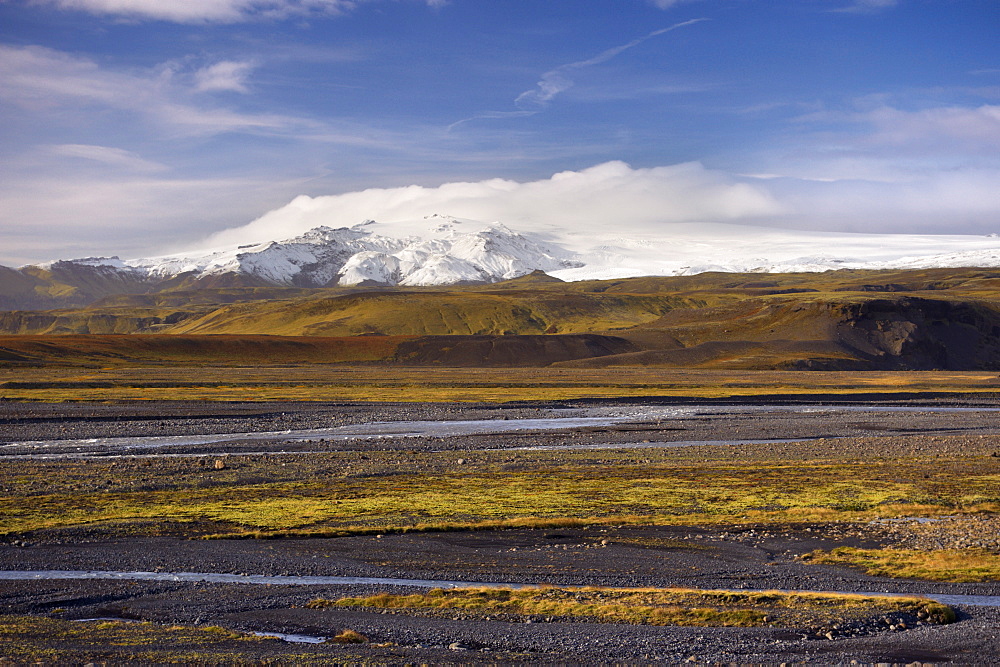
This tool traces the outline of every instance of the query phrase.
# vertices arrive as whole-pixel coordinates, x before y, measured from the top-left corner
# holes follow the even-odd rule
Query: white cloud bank
[[[741,182],[721,172],[709,170],[697,163],[635,170],[623,162],[613,161],[579,171],[560,172],[545,180],[522,183],[503,179],[449,183],[433,188],[415,186],[387,189],[373,189],[337,195],[315,197],[301,196],[245,226],[215,234],[209,241],[210,246],[287,238],[321,225],[336,227],[351,226],[368,219],[386,222],[418,219],[435,213],[489,222],[499,221],[521,230],[531,230],[544,235],[549,231],[568,230],[582,234],[615,226],[622,230],[644,230],[669,223],[708,220],[727,222],[761,218],[784,214],[784,207],[757,183]]]
[[[329,196],[302,196],[244,226],[220,232],[209,238],[203,248],[289,238],[317,226],[346,227],[371,219],[386,223],[416,220],[436,213],[486,222],[500,221],[516,229],[564,239],[578,236],[585,246],[587,235],[668,236],[671,223],[730,223],[818,230],[893,233],[984,233],[1000,231],[1000,201],[995,188],[1000,172],[990,169],[937,172],[903,182],[740,177],[693,163],[637,169],[617,160],[579,171],[560,172],[547,179],[523,183],[504,179],[449,183],[436,187],[411,186],[387,189],[374,189]]]

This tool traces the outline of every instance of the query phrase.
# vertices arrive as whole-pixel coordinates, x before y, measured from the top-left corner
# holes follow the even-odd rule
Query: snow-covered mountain
[[[724,224],[673,223],[656,228],[631,229],[626,220],[609,222],[606,230],[598,233],[547,229],[545,234],[513,230],[500,223],[486,223],[432,214],[420,220],[387,223],[367,221],[349,228],[318,227],[288,240],[140,259],[94,258],[61,261],[24,269],[78,271],[137,284],[154,284],[180,276],[197,279],[231,276],[249,277],[265,284],[313,287],[336,285],[420,286],[496,282],[540,270],[565,280],[608,279],[648,275],[686,275],[708,271],[747,272],[805,272],[838,269],[890,269],[946,267],[1000,267],[1000,236],[862,234],[798,231]]]
[[[237,247],[148,258],[122,260],[116,257],[71,260],[67,263],[131,274],[140,279],[161,280],[183,275],[198,279],[229,274],[254,277],[271,284],[316,287],[336,285],[398,285],[417,286],[496,282],[527,274],[535,270],[555,271],[582,266],[565,252],[554,251],[513,231],[499,223],[488,224],[434,215],[405,227],[406,235],[386,235],[378,222],[367,221],[349,228],[318,227],[291,239]]]

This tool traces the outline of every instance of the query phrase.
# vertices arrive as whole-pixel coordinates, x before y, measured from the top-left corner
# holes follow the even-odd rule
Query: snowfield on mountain
[[[130,260],[103,257],[60,261],[61,268],[84,267],[144,282],[155,282],[183,276],[196,279],[230,275],[254,278],[265,284],[303,287],[348,286],[423,286],[492,283],[542,271],[563,280],[617,279],[626,277],[691,275],[708,271],[773,273],[812,272],[840,269],[905,269],[1000,266],[1000,236],[959,235],[868,234],[807,231],[715,223],[666,223],[655,230],[631,229],[627,221],[610,221],[605,231],[555,232],[551,229],[515,230],[499,222],[488,223],[434,214],[418,220],[383,223],[369,220],[348,228],[317,227],[290,239]],[[38,266],[50,269],[56,261]]]

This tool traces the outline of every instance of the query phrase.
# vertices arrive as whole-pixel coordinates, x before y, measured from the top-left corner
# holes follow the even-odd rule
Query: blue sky
[[[619,214],[651,221],[718,221],[851,231],[984,233],[1000,229],[1000,4],[993,0],[167,0],[0,0],[0,264],[97,254],[148,255],[183,249],[283,206],[296,197],[368,192],[362,200],[376,218],[385,200],[422,186],[440,213],[450,213],[442,184],[482,182],[536,183],[539,218],[577,195],[567,182],[591,189],[595,173],[637,184]],[[673,193],[672,203],[634,193],[657,188]],[[591,176],[554,185],[553,174],[577,171]],[[506,204],[498,199],[489,211],[503,218]],[[718,187],[735,195],[721,207]],[[282,235],[279,224],[253,233]]]

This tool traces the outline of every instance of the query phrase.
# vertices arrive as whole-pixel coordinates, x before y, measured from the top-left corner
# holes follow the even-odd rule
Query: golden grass
[[[403,595],[383,593],[365,597],[346,597],[335,600],[315,599],[306,606],[314,609],[356,607],[403,611],[423,610],[438,611],[455,611],[477,615],[545,616],[551,619],[583,618],[601,622],[637,625],[749,627],[769,626],[790,627],[819,624],[833,620],[839,622],[876,614],[903,613],[917,615],[933,623],[947,623],[954,620],[954,612],[946,606],[927,599],[836,594],[781,592],[741,592],[685,589],[621,588],[578,588],[536,587],[516,589],[509,588],[479,587],[480,588],[434,589],[426,593]]]
[[[835,523],[861,523],[901,517],[991,513],[1000,513],[1000,504],[980,505],[962,507],[946,506],[895,505],[889,504],[864,511],[846,511],[823,507],[809,507],[787,510],[750,510],[736,514],[681,513],[677,514],[623,514],[585,517],[544,517],[528,515],[506,519],[484,520],[464,520],[405,523],[375,523],[371,525],[251,530],[202,534],[199,539],[286,539],[333,538],[368,535],[490,531],[528,529],[583,528],[597,526],[692,526],[769,525],[779,528],[789,525]],[[669,548],[702,549],[704,545],[649,538],[629,538],[628,544]]]
[[[322,296],[276,302],[258,302],[229,305],[200,317],[192,318],[169,328],[169,334],[265,333],[289,336],[309,335],[342,336],[376,333],[386,335],[450,335],[501,334],[509,330],[524,334],[541,334],[555,324],[561,333],[589,332],[653,321],[676,305],[686,305],[688,300],[669,295],[641,295],[590,293],[508,292],[485,292],[469,288],[462,291],[384,291],[328,297]]]
[[[341,644],[362,644],[367,643],[370,641],[367,637],[360,633],[351,629],[344,629],[336,635],[328,640],[332,643]]]
[[[881,549],[861,549],[849,547],[839,547],[829,552],[818,550],[802,557],[806,562],[862,568],[870,575],[952,582],[973,582],[1000,581],[1000,554],[976,548],[939,550]]]
[[[914,372],[731,371],[641,368],[582,369],[566,368],[525,369],[415,368],[327,365],[299,365],[236,367],[204,367],[180,364],[168,366],[107,366],[103,368],[8,368],[0,372],[0,398],[11,400],[64,401],[172,400],[339,401],[428,401],[491,402],[658,396],[715,398],[772,395],[846,395],[872,393],[976,392],[994,394],[1000,391],[1000,380],[995,373],[930,371]]]
[[[703,303],[672,294],[641,294],[537,290],[483,290],[475,286],[433,290],[389,289],[346,293],[336,290],[312,290],[303,296],[245,301],[231,304],[189,303],[168,307],[141,303],[122,306],[96,306],[32,312],[0,312],[0,328],[4,333],[34,335],[91,333],[96,334],[133,334],[137,333],[213,335],[220,334],[263,334],[280,336],[434,335],[519,334],[541,334],[556,326],[560,333],[578,333],[633,326],[653,321],[675,307],[686,307]]]

